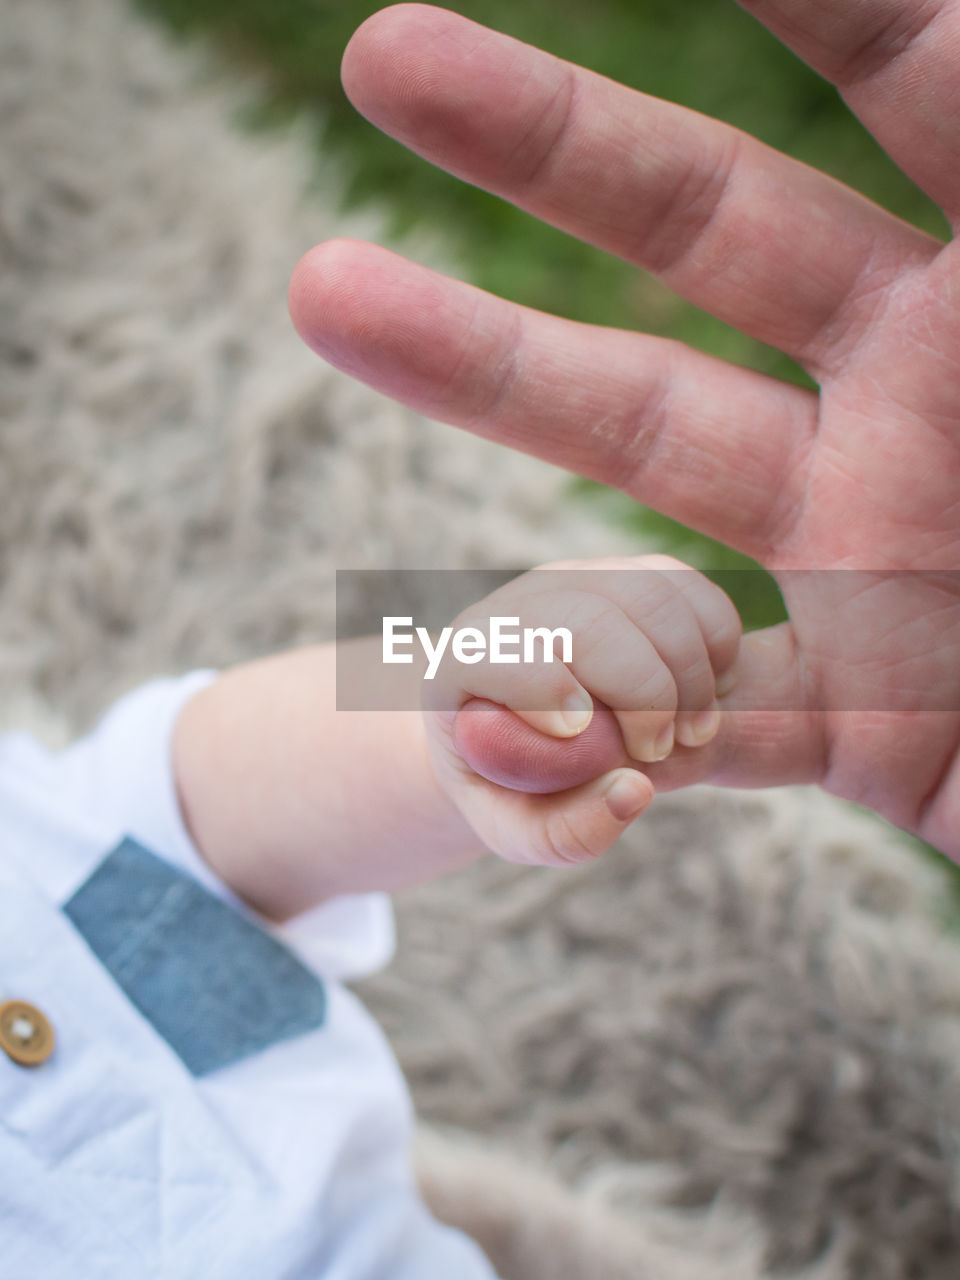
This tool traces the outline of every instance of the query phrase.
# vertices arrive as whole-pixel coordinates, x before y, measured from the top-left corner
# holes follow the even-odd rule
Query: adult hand
[[[930,239],[836,182],[715,121],[633,91],[437,8],[402,4],[369,18],[347,47],[342,78],[353,103],[374,123],[438,165],[657,275],[679,294],[800,362],[817,381],[819,395],[777,382],[662,339],[580,325],[515,306],[368,245],[336,241],[311,250],[294,273],[292,315],[306,341],[332,363],[427,414],[480,433],[606,483],[761,560],[781,582],[791,622],[745,639],[733,707],[713,745],[648,769],[658,787],[702,780],[742,786],[810,780],[871,807],[960,858],[960,591],[960,520],[960,270],[956,248]],[[909,0],[744,0],[770,28],[841,89],[849,104],[897,162],[955,220],[960,214],[960,2]],[[812,578],[803,569],[847,570]]]

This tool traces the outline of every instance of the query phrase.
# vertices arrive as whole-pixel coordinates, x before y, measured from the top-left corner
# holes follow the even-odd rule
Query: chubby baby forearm
[[[398,889],[460,866],[483,853],[484,848],[436,780],[427,749],[420,711],[338,711],[336,705],[336,658],[333,644],[291,651],[231,668],[187,704],[177,722],[173,742],[173,771],[185,823],[202,857],[229,887],[265,917],[285,919],[339,894]]]

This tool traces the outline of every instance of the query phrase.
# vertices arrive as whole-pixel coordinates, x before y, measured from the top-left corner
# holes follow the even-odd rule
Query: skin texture
[[[527,664],[484,661],[467,665],[447,655],[423,691],[427,740],[435,773],[442,788],[486,847],[515,862],[561,862],[599,855],[620,833],[617,824],[632,820],[648,806],[654,790],[639,766],[666,758],[678,742],[696,751],[715,737],[721,721],[717,696],[735,679],[742,627],[730,599],[704,576],[665,555],[556,563],[517,577],[459,616],[454,627],[473,626],[486,635],[491,617],[514,617],[522,627],[566,628],[573,639],[565,660]]]
[[[513,713],[505,714],[502,705],[489,700],[475,698],[467,702],[457,715],[454,728],[454,745],[461,758],[475,773],[500,786],[535,794],[545,794],[564,791],[628,763],[620,731],[612,711],[604,706],[596,706],[590,724],[581,734],[561,744],[531,727]]]
[[[960,568],[960,274],[956,251],[906,226],[846,188],[723,125],[625,88],[440,9],[401,4],[372,16],[356,33],[344,57],[343,82],[352,101],[372,122],[434,163],[657,275],[684,297],[797,359],[818,383],[818,393],[799,390],[650,336],[594,328],[524,310],[366,244],[338,241],[316,247],[299,263],[291,285],[291,313],[303,338],[330,362],[428,414],[605,482],[761,560],[780,580],[791,622],[745,639],[720,733],[709,745],[643,768],[658,788],[704,781],[743,786],[816,781],[960,857],[960,594],[953,571]],[[960,2],[904,0],[757,0],[744,5],[834,83],[874,135],[955,224],[960,212]],[[817,577],[796,570],[847,570]]]

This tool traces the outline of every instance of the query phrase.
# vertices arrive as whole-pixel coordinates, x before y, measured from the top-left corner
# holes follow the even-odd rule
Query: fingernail
[[[717,697],[722,697],[730,693],[737,684],[737,673],[735,668],[731,667],[726,671],[715,677],[715,691]]]
[[[684,746],[697,747],[709,742],[716,734],[720,725],[720,711],[715,701],[710,707],[678,721],[676,735],[678,741]]]
[[[654,760],[659,761],[668,757],[673,750],[675,738],[675,729],[674,724],[671,720],[659,733],[654,741],[653,750]]]
[[[592,718],[593,706],[590,696],[582,689],[567,696],[563,702],[560,717],[568,733],[576,735],[582,732],[587,726]]]
[[[604,793],[604,799],[611,814],[619,823],[633,820],[646,808],[650,797],[650,789],[643,775],[631,770],[619,770]]]

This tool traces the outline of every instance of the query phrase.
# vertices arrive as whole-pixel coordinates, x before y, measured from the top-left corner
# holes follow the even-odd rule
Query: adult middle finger
[[[355,34],[344,57],[343,83],[354,104],[372,121],[429,160],[592,243],[654,272],[679,293],[751,336],[783,350],[819,375],[831,372],[867,327],[887,282],[936,254],[940,245],[837,182],[716,121],[632,90],[441,9],[416,4],[396,6],[374,15]]]

